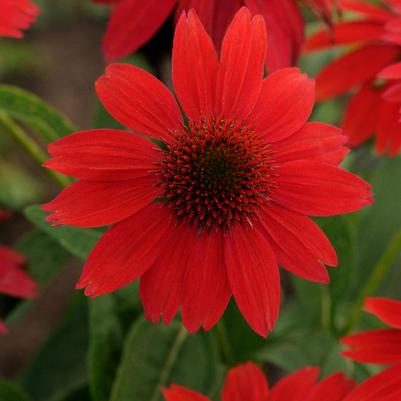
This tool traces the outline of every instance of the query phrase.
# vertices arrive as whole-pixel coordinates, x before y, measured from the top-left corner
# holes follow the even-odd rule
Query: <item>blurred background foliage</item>
[[[172,382],[185,385],[217,399],[226,368],[250,358],[262,364],[272,381],[283,373],[308,365],[320,365],[324,376],[340,369],[361,381],[378,368],[345,361],[340,355],[339,337],[358,327],[380,327],[378,320],[360,312],[361,294],[365,294],[372,271],[376,271],[401,225],[401,158],[377,159],[369,144],[351,153],[343,166],[356,172],[373,183],[376,204],[356,214],[318,220],[337,250],[340,262],[338,268],[330,269],[332,282],[325,286],[304,281],[282,271],[283,292],[281,314],[276,328],[266,341],[251,331],[232,302],[220,323],[211,332],[188,335],[178,321],[166,327],[144,321],[136,284],[96,299],[87,299],[73,288],[83,262],[103,231],[63,227],[52,228],[44,221],[45,213],[36,205],[46,201],[59,190],[58,185],[32,159],[32,151],[38,161],[46,156],[45,144],[76,129],[94,127],[120,127],[98,103],[92,85],[105,68],[99,46],[107,17],[107,8],[79,0],[40,0],[42,15],[23,41],[0,40],[0,206],[15,211],[15,219],[1,227],[0,241],[12,245],[27,256],[29,273],[42,285],[39,300],[18,302],[0,298],[0,309],[10,328],[10,334],[0,338],[0,401],[161,401],[160,389]],[[169,49],[171,45],[171,20],[139,54],[125,60],[153,72],[169,85]],[[401,298],[401,256],[387,255],[388,269],[384,269],[379,288],[373,288],[374,294]],[[346,98],[340,97],[315,107],[313,119],[339,125]],[[302,69],[312,75],[337,54],[337,49],[306,56],[299,62]],[[16,139],[20,129],[32,140],[31,149],[21,147]],[[307,31],[313,31],[318,24],[311,19]],[[60,185],[64,178],[56,177]]]

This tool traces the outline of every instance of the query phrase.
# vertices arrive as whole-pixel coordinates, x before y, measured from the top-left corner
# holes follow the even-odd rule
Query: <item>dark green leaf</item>
[[[176,383],[201,392],[205,394],[212,390],[217,374],[217,363],[213,341],[211,335],[199,334],[189,335],[178,322],[174,322],[167,326],[154,325],[141,319],[132,326],[125,344],[123,356],[112,391],[111,401],[162,401],[161,390],[171,383]]]
[[[39,352],[23,375],[22,380],[22,386],[33,399],[37,401],[57,401],[62,400],[70,393],[80,388],[87,382],[86,365],[86,355],[88,347],[88,319],[87,300],[78,293],[70,309],[64,322],[48,340]]]
[[[5,380],[7,379],[0,378],[0,400],[5,401],[29,401],[31,400],[27,394],[20,388],[18,384],[11,381]]]
[[[60,137],[64,136],[77,130],[73,123],[58,111],[35,95],[22,89],[13,86],[5,85],[0,85],[0,109],[5,111],[12,117],[35,129],[45,142],[50,142]]]
[[[24,212],[27,218],[36,226],[41,230],[54,239],[63,247],[73,255],[78,257],[82,260],[86,260],[91,250],[102,234],[100,230],[78,228],[74,227],[64,226],[54,227],[45,221],[47,214],[38,206],[32,206],[27,208]]]

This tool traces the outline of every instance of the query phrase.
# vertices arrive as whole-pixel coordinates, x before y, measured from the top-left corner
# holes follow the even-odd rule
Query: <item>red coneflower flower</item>
[[[0,0],[0,36],[3,36],[15,38],[21,38],[23,35],[22,30],[27,29],[35,20],[39,13],[39,8],[29,0]]]
[[[324,68],[316,77],[318,100],[323,100],[348,91],[353,88],[357,89],[350,101],[343,122],[343,129],[349,136],[349,146],[356,147],[376,133],[376,150],[379,155],[387,152],[391,156],[398,154],[401,148],[401,124],[400,119],[401,97],[401,77],[399,63],[392,65],[401,56],[401,32],[398,28],[401,20],[401,0],[384,1],[384,7],[379,7],[368,3],[355,0],[343,0],[338,3],[340,9],[352,11],[359,14],[361,18],[334,25],[332,35],[325,31],[320,31],[310,37],[305,46],[306,51],[316,50],[337,45],[356,44],[349,52]]]
[[[391,327],[390,329],[380,329],[363,332],[342,338],[342,342],[351,348],[341,354],[358,362],[385,364],[390,364],[401,363],[401,302],[390,299],[382,298],[366,298],[364,309],[376,316]]]
[[[354,381],[346,378],[341,372],[333,374],[318,383],[319,369],[312,367],[303,368],[281,379],[270,389],[263,373],[257,366],[249,362],[232,369],[228,372],[221,396],[222,401],[326,401],[398,401],[401,396],[401,366],[390,368],[370,378],[356,388]],[[208,398],[196,392],[177,385],[173,385],[163,391],[166,401],[209,401]]]
[[[265,335],[273,326],[278,314],[280,291],[278,263],[299,276],[318,282],[328,282],[329,277],[324,265],[337,265],[336,253],[322,231],[305,215],[322,216],[355,211],[372,202],[370,186],[359,178],[336,167],[347,152],[340,129],[317,122],[306,123],[314,105],[314,83],[295,68],[279,70],[262,79],[266,45],[265,23],[261,16],[252,17],[245,7],[237,13],[224,38],[219,61],[213,44],[194,11],[182,15],[176,27],[173,52],[173,82],[178,99],[185,114],[184,119],[174,97],[164,85],[150,74],[134,66],[119,64],[109,66],[96,85],[98,95],[106,108],[116,119],[140,135],[111,129],[84,131],[62,138],[48,147],[52,157],[44,166],[79,179],[44,207],[53,214],[47,219],[53,223],[89,227],[113,224],[96,245],[87,262],[77,288],[84,288],[87,295],[94,296],[110,292],[141,278],[140,292],[147,317],[156,323],[160,317],[168,324],[181,306],[184,325],[192,332],[201,328],[210,329],[221,317],[232,293],[244,317],[257,333]]]
[[[37,286],[33,279],[25,272],[21,268],[25,261],[24,256],[7,247],[0,245],[0,293],[19,298],[34,298],[36,295],[36,290]],[[7,333],[7,328],[4,323],[0,319],[0,334]],[[0,221],[4,220],[10,216],[6,211],[0,210]]]
[[[104,50],[106,59],[112,61],[127,55],[136,50],[148,41],[160,27],[176,6],[176,17],[180,15],[183,10],[195,9],[207,31],[212,37],[217,48],[219,48],[225,32],[235,13],[244,5],[255,15],[260,13],[265,18],[268,32],[268,43],[267,68],[271,72],[277,69],[294,65],[298,58],[303,40],[304,30],[304,23],[302,15],[295,0],[156,0],[94,0],[100,3],[114,3],[112,13],[106,34],[104,38]],[[335,0],[302,0],[327,19],[330,19],[331,9]]]

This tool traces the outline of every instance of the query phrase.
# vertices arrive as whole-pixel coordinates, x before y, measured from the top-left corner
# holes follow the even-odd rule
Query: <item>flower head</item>
[[[401,366],[388,369],[370,378],[357,387],[354,381],[346,378],[341,372],[335,373],[319,382],[319,368],[306,367],[284,377],[270,388],[262,371],[251,362],[232,368],[228,373],[221,396],[222,401],[324,401],[397,401],[401,395]],[[173,384],[171,387],[163,391],[166,401],[209,401],[208,398],[198,393]]]
[[[394,364],[401,363],[401,302],[395,300],[383,298],[365,298],[365,310],[373,314],[391,327],[387,329],[382,329],[372,330],[355,334],[342,338],[342,342],[350,348],[342,353],[345,356],[359,362],[383,364]]]
[[[280,300],[280,282],[277,264],[306,279],[321,282],[330,280],[325,265],[337,265],[336,253],[322,231],[307,215],[320,216],[351,212],[371,203],[370,186],[359,178],[336,167],[347,152],[341,130],[318,122],[306,123],[314,104],[314,82],[294,68],[282,69],[263,78],[266,38],[264,19],[243,8],[237,13],[224,38],[219,61],[212,42],[194,11],[182,15],[177,25],[173,51],[173,84],[185,118],[170,91],[152,75],[131,65],[116,64],[110,66],[96,84],[97,92],[104,105],[115,118],[136,133],[106,129],[80,132],[63,138],[50,145],[49,150],[53,158],[46,162],[47,167],[80,179],[44,207],[52,213],[47,219],[53,223],[90,227],[112,225],[96,245],[87,262],[77,287],[84,288],[87,295],[94,296],[110,292],[140,278],[140,293],[147,317],[153,321],[170,322],[181,306],[183,323],[192,332],[202,327],[209,329],[218,321],[233,295],[243,315],[256,332],[265,336],[276,321]],[[158,141],[158,147],[148,137]]]
[[[361,15],[358,19],[339,23],[334,25],[332,35],[323,30],[309,37],[305,47],[307,51],[311,51],[333,46],[355,44],[350,51],[324,68],[316,77],[318,100],[323,100],[348,91],[353,88],[358,89],[351,98],[343,122],[343,129],[349,136],[349,145],[354,147],[369,139],[372,135],[376,134],[376,150],[379,155],[386,152],[391,156],[397,155],[401,149],[401,124],[400,119],[401,97],[401,64],[397,62],[401,54],[401,36],[400,31],[401,2],[397,0],[383,2],[383,8],[366,2],[347,0],[341,0],[339,4],[340,9],[351,11]]]
[[[146,2],[138,0],[93,0],[99,3],[110,3],[114,5],[107,31],[104,38],[104,50],[106,59],[110,61],[123,57],[136,50],[148,41],[155,33],[176,7],[176,21],[183,11],[195,9],[200,19],[211,36],[217,48],[220,48],[224,34],[236,12],[243,6],[247,6],[254,15],[261,14],[265,20],[268,32],[268,46],[269,50],[266,62],[267,68],[271,72],[277,69],[294,65],[299,57],[304,35],[304,22],[298,6],[295,0],[162,0],[147,0]],[[304,0],[302,1],[327,20],[330,20],[334,0]]]
[[[0,245],[0,293],[19,298],[34,298],[36,295],[36,290],[37,286],[33,279],[21,268],[25,262],[24,256],[3,245]],[[9,217],[9,213],[0,209],[0,221]],[[2,334],[7,332],[7,328],[4,323],[0,320],[0,333]]]
[[[38,7],[29,0],[0,0],[0,36],[3,36],[15,38],[21,38],[23,35],[22,31],[28,28],[35,20],[39,12]]]

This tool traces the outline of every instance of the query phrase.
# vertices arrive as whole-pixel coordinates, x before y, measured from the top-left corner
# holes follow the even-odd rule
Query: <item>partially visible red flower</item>
[[[39,13],[39,8],[29,0],[0,0],[0,36],[3,36],[15,38],[21,38],[23,34],[22,30],[27,29],[35,20]]]
[[[401,124],[400,120],[401,96],[401,83],[400,64],[392,65],[401,55],[401,0],[383,1],[383,7],[356,0],[340,0],[339,9],[353,11],[361,16],[357,19],[339,23],[334,25],[332,33],[322,30],[311,36],[304,47],[307,52],[333,46],[355,44],[350,51],[324,68],[316,77],[318,100],[323,100],[346,92],[353,88],[357,89],[350,101],[343,122],[343,129],[349,136],[348,144],[352,147],[357,146],[376,134],[376,150],[379,155],[387,152],[391,156],[398,154],[401,148]]]
[[[152,75],[134,66],[121,64],[110,65],[96,84],[97,92],[103,104],[116,119],[136,133],[105,129],[80,132],[63,138],[50,145],[49,152],[54,157],[44,164],[52,169],[79,179],[44,207],[53,214],[47,218],[53,223],[89,227],[112,225],[96,245],[87,262],[77,287],[84,288],[86,295],[95,296],[113,291],[140,278],[140,292],[147,319],[169,323],[181,306],[183,323],[191,333],[202,327],[209,330],[221,317],[232,294],[245,318],[257,333],[266,336],[276,321],[280,300],[280,280],[277,264],[306,279],[319,282],[329,282],[329,275],[324,265],[337,265],[337,255],[321,229],[306,215],[319,216],[351,212],[371,203],[371,186],[359,178],[337,167],[347,152],[341,131],[334,127],[316,122],[306,123],[314,105],[314,83],[295,68],[279,70],[263,79],[263,66],[266,48],[265,22],[261,16],[252,17],[244,7],[236,15],[223,40],[220,62],[212,42],[194,11],[182,15],[176,27],[173,52],[173,84],[185,117],[171,92]],[[157,147],[148,137],[156,138],[163,146]]]
[[[36,290],[37,286],[33,279],[21,268],[25,262],[24,256],[3,245],[0,245],[0,293],[19,298],[34,298],[36,295]],[[7,328],[4,323],[0,320],[0,333],[2,334],[7,332]],[[3,220],[10,215],[4,210],[0,210],[0,220]]]
[[[372,330],[355,334],[342,338],[342,342],[351,348],[341,353],[345,356],[359,362],[385,364],[392,364],[401,363],[401,301],[383,298],[366,298],[364,309],[376,316],[392,328],[386,329],[382,329]]]
[[[298,58],[304,35],[304,23],[302,15],[295,0],[155,0],[93,0],[100,3],[114,3],[109,25],[104,40],[104,51],[107,61],[113,61],[134,52],[151,38],[175,8],[177,18],[185,10],[195,9],[207,31],[212,37],[217,48],[219,48],[225,32],[235,13],[244,5],[249,8],[254,15],[262,14],[267,24],[268,36],[267,68],[270,73],[277,69],[294,65]],[[302,0],[327,19],[330,19],[331,11],[334,0]]]
[[[231,369],[228,373],[223,389],[221,399],[223,401],[399,401],[401,396],[401,366],[390,368],[370,378],[357,387],[353,380],[348,379],[340,372],[333,374],[322,381],[318,382],[319,369],[312,367],[303,368],[281,379],[270,389],[263,373],[257,366],[250,362]],[[167,401],[210,401],[208,398],[196,392],[177,385],[173,385],[162,392]]]

